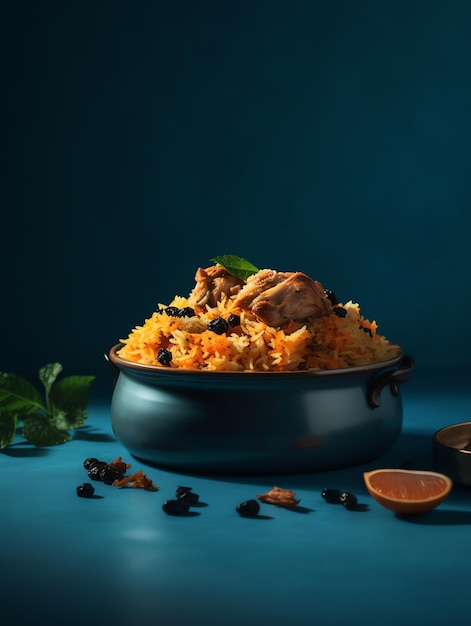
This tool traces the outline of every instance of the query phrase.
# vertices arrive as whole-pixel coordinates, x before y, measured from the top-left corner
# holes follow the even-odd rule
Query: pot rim
[[[149,365],[133,362],[120,357],[116,352],[125,344],[117,343],[110,350],[106,356],[113,365],[119,368],[168,376],[191,376],[208,378],[229,377],[233,379],[247,377],[248,375],[260,378],[278,379],[283,378],[325,377],[342,376],[361,373],[374,372],[395,366],[403,359],[404,355],[401,347],[397,356],[391,359],[364,365],[346,367],[337,369],[281,371],[271,372],[256,370],[231,371],[223,370],[196,370]]]

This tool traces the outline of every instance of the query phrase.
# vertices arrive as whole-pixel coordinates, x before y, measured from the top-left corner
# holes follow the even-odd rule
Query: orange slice
[[[400,514],[411,514],[422,513],[436,507],[446,499],[453,485],[452,480],[447,476],[433,471],[393,469],[380,469],[363,473],[366,486],[371,496],[383,507]]]

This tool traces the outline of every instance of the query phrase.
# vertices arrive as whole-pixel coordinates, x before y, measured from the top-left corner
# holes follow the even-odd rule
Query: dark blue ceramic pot
[[[402,428],[403,410],[398,384],[407,381],[414,366],[411,356],[401,356],[387,362],[338,370],[295,372],[206,372],[142,365],[123,360],[117,355],[118,343],[105,357],[115,370],[115,383],[111,406],[111,424],[116,436],[132,455],[149,463],[175,470],[191,472],[233,474],[269,474],[314,472],[334,469],[357,464],[376,458],[395,441]]]

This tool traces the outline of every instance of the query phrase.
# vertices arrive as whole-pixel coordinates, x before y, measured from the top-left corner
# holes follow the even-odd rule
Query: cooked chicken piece
[[[218,264],[205,269],[199,268],[195,275],[196,284],[189,296],[190,305],[202,307],[206,305],[215,306],[223,294],[229,297],[237,293],[245,282],[229,273],[223,266]]]
[[[291,320],[302,321],[312,317],[317,317],[331,313],[332,305],[324,292],[323,286],[317,281],[313,280],[305,274],[300,272],[276,272],[272,270],[261,270],[259,273],[248,279],[246,285],[239,293],[235,300],[234,305],[251,311],[258,318],[269,326],[278,327],[285,325]]]
[[[235,305],[243,309],[249,310],[256,297],[288,278],[294,273],[290,272],[280,272],[270,269],[263,269],[248,278],[245,285],[236,298]]]

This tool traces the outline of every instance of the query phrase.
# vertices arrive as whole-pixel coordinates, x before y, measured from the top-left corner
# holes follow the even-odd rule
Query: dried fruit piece
[[[296,499],[296,495],[293,491],[280,488],[276,486],[268,492],[256,495],[258,499],[262,502],[288,508],[293,508],[299,504],[300,500]]]
[[[89,498],[93,497],[95,490],[92,484],[90,483],[84,483],[76,487],[76,492],[79,497],[82,497]]]
[[[219,317],[208,322],[207,327],[208,330],[213,332],[219,335],[226,333],[228,329],[228,323],[223,318]]]
[[[185,500],[189,505],[193,505],[197,503],[199,499],[199,495],[193,492],[191,487],[180,486],[177,487],[175,495],[178,500]]]
[[[257,500],[251,499],[237,505],[236,510],[242,517],[256,517],[260,510],[260,506]]]
[[[195,315],[195,310],[191,307],[188,306],[181,308],[176,316],[181,318],[184,317],[191,317]]]
[[[341,503],[341,499],[342,493],[340,490],[336,489],[325,488],[322,492],[321,494],[324,500],[329,503],[337,504]]]
[[[121,470],[116,467],[111,466],[107,464],[100,470],[99,475],[101,480],[106,484],[110,485],[116,480],[121,480],[125,474]]]
[[[170,366],[170,364],[172,360],[172,355],[171,351],[165,348],[159,348],[157,356],[157,360],[161,365],[166,366]]]
[[[339,301],[335,294],[332,290],[328,289],[324,289],[324,294],[330,301],[333,306],[339,304]]]
[[[240,316],[236,314],[230,314],[227,321],[228,321],[228,324],[233,328],[239,326],[241,321]]]
[[[103,468],[107,465],[107,463],[103,461],[96,461],[91,464],[88,473],[89,478],[96,481],[102,481],[101,472]]]
[[[165,513],[172,515],[185,515],[189,510],[190,506],[189,502],[185,500],[180,498],[181,499],[173,499],[167,500],[163,503],[162,508]]]
[[[178,307],[174,306],[169,306],[165,308],[164,311],[167,315],[173,317],[177,317],[179,313],[180,309]]]
[[[357,499],[355,495],[349,492],[346,492],[341,494],[340,499],[341,505],[342,503],[344,507],[349,510],[353,510],[357,508],[358,503]]]

